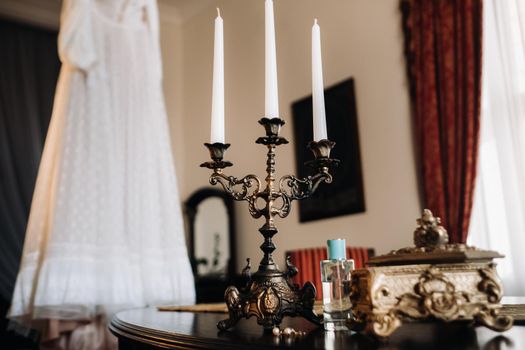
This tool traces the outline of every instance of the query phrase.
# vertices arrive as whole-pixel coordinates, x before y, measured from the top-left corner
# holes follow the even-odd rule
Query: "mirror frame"
[[[205,187],[194,192],[185,202],[185,212],[188,220],[189,236],[189,249],[190,261],[195,278],[208,277],[205,275],[198,275],[197,270],[195,252],[195,221],[198,210],[198,207],[201,202],[212,197],[220,198],[224,203],[228,217],[229,241],[230,255],[226,272],[225,279],[232,278],[235,274],[236,263],[235,224],[234,206],[233,199],[223,191],[213,188]]]

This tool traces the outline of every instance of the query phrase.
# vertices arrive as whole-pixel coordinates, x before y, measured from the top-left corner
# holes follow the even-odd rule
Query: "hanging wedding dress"
[[[59,53],[63,64],[56,93],[54,109],[36,184],[26,235],[22,261],[13,297],[10,317],[19,320],[53,319],[66,320],[87,320],[128,307],[170,303],[187,304],[194,302],[195,294],[192,274],[187,253],[161,84],[162,76],[159,43],[158,14],[155,0],[65,0],[63,4],[59,40]]]

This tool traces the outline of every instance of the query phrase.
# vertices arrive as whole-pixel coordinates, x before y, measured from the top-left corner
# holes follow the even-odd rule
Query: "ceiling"
[[[182,22],[194,16],[205,9],[214,4],[217,0],[158,0],[160,10],[167,7],[176,13],[178,17]]]
[[[39,26],[56,30],[59,25],[59,16],[61,5],[61,0],[0,0],[0,16],[9,18]]]
[[[54,29],[58,29],[60,11],[62,0],[0,0],[0,16],[11,18],[36,25]],[[160,17],[164,19],[183,22],[214,4],[217,0],[157,0],[158,2]]]

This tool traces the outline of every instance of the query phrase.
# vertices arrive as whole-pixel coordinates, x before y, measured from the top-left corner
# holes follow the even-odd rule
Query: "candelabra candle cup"
[[[317,170],[321,173],[328,173],[329,169],[332,168],[337,167],[339,163],[339,160],[330,158],[330,154],[335,145],[335,142],[325,139],[318,141],[311,141],[308,146],[314,155],[314,160],[307,161],[305,164]]]
[[[282,144],[286,144],[289,142],[283,137],[279,136],[281,128],[285,123],[285,121],[277,117],[271,118],[264,117],[259,120],[259,124],[260,124],[264,127],[266,136],[260,137],[255,142],[259,144],[269,145],[273,145],[277,146]]]
[[[204,143],[209,150],[211,159],[215,161],[222,161],[223,159],[224,153],[230,146],[230,144],[226,144],[217,142],[212,144],[208,143]]]
[[[259,119],[259,124],[263,125],[264,129],[265,127],[266,136],[271,137],[278,137],[280,133],[281,127],[285,124],[284,120],[283,120],[279,118],[267,118],[265,117],[260,120]]]
[[[309,147],[313,153],[316,160],[317,159],[326,159],[330,158],[330,155],[331,151],[335,145],[335,142],[325,139],[318,141],[312,141],[309,143]]]
[[[223,160],[224,154],[226,150],[230,147],[230,144],[226,144],[217,142],[212,144],[208,143],[205,143],[205,146],[208,148],[212,162],[205,162],[199,166],[208,168],[217,171],[223,168],[228,167],[233,165],[231,162]]]

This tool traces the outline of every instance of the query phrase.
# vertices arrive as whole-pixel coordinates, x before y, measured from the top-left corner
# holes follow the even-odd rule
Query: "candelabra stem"
[[[260,263],[259,271],[276,270],[277,266],[274,261],[272,255],[273,252],[276,248],[271,238],[279,231],[274,227],[269,226],[266,222],[259,230],[264,237],[264,242],[260,247],[264,254],[264,255]]]
[[[265,179],[267,183],[267,190],[272,191],[273,191],[273,187],[275,179],[275,152],[276,146],[272,144],[268,145],[267,162],[266,161],[267,166],[266,170],[267,174],[267,176]]]
[[[260,263],[260,270],[271,269],[277,269],[277,267],[273,260],[272,254],[275,249],[275,246],[272,241],[272,238],[278,231],[275,226],[274,222],[272,209],[274,205],[275,189],[274,191],[275,173],[275,152],[276,146],[273,144],[269,144],[268,147],[266,166],[267,175],[265,179],[266,183],[266,187],[264,193],[266,205],[263,214],[266,220],[265,224],[259,229],[265,240],[260,247],[264,254],[263,258]]]

